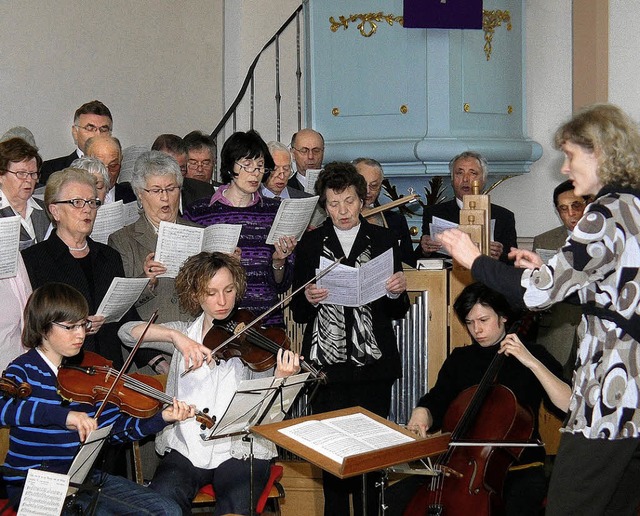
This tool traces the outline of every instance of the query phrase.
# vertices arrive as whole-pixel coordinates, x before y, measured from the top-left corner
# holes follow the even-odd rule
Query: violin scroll
[[[14,380],[7,377],[3,374],[0,378],[0,393],[5,396],[21,399],[28,398],[31,394],[32,390],[30,384],[26,382],[18,383]]]

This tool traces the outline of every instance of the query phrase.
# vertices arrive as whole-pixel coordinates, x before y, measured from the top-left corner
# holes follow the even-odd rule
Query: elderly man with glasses
[[[122,155],[122,150],[120,142],[117,138],[105,134],[92,137],[85,144],[85,151],[87,156],[99,159],[105,166],[108,172],[110,188],[105,197],[105,203],[121,200],[126,204],[137,201],[130,183],[126,182],[118,183],[118,179],[121,171]]]
[[[273,170],[270,173],[263,176],[261,188],[261,193],[264,197],[281,199],[290,198],[298,198],[309,197],[310,194],[287,185],[287,183],[292,173],[291,155],[288,148],[283,143],[272,141],[267,144],[275,165]]]
[[[75,159],[83,157],[85,153],[85,145],[88,139],[99,134],[110,135],[113,128],[113,121],[111,113],[108,107],[98,100],[94,100],[84,104],[77,109],[75,113],[71,132],[74,142],[77,146],[71,154],[46,161],[42,164],[41,171],[40,184],[44,185],[52,173],[63,169],[69,167]]]
[[[299,131],[292,136],[291,145],[291,155],[293,159],[294,173],[288,182],[288,186],[304,191],[307,184],[307,170],[312,169],[321,169],[324,156],[324,137],[318,132],[307,128]]]
[[[184,137],[184,141],[187,151],[187,160],[185,177],[207,183],[211,183],[216,161],[216,154],[217,154],[215,142],[208,136],[199,131],[193,131]]]

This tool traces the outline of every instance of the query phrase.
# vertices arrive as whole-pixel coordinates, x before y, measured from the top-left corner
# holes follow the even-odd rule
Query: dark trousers
[[[214,515],[221,515],[230,513],[248,515],[251,507],[250,498],[251,460],[228,459],[213,470],[197,468],[186,458],[176,451],[171,451],[162,459],[150,484],[150,488],[175,501],[181,508],[183,515],[190,515],[192,500],[202,486],[212,483],[216,496]],[[253,466],[254,506],[269,478],[270,472],[270,460],[253,459]]]
[[[391,396],[391,390],[394,380],[385,379],[376,381],[327,384],[319,388],[316,396],[312,403],[313,413],[321,413],[356,406],[360,406],[383,417],[387,417],[389,412]],[[349,516],[349,495],[353,495],[353,507],[355,516],[362,516],[362,476],[343,480],[323,471],[324,512],[325,516]],[[379,473],[371,473],[367,475],[367,515],[377,515],[379,510],[378,491],[375,486],[376,482],[379,477]]]
[[[640,439],[636,438],[614,440],[598,439],[588,439],[581,435],[564,433],[561,438],[559,449],[552,473],[548,496],[546,516],[635,515],[640,499]]]

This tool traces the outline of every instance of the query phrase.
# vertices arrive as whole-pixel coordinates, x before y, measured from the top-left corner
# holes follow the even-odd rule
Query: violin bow
[[[135,354],[140,347],[146,333],[150,327],[156,320],[158,316],[158,310],[155,310],[152,314],[135,345],[132,349],[123,366],[116,376],[112,384],[104,398],[101,405],[96,412],[93,419],[99,420],[98,419],[105,407],[108,400],[111,396],[117,384],[128,369],[133,359]]]
[[[232,335],[218,346],[210,351],[211,356],[235,339],[250,329],[279,307],[284,305],[286,303],[294,296],[301,291],[308,285],[321,278],[327,274],[343,261],[344,257],[341,257],[337,259],[330,265],[323,269],[316,275],[295,290],[290,294],[278,302],[263,313],[247,324],[236,333]],[[192,368],[192,366],[181,373],[180,377],[182,377],[188,373]]]

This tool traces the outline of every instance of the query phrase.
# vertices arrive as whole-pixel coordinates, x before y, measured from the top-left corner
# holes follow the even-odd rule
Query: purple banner
[[[483,8],[482,0],[404,0],[404,28],[433,28],[456,29],[482,29]]]

